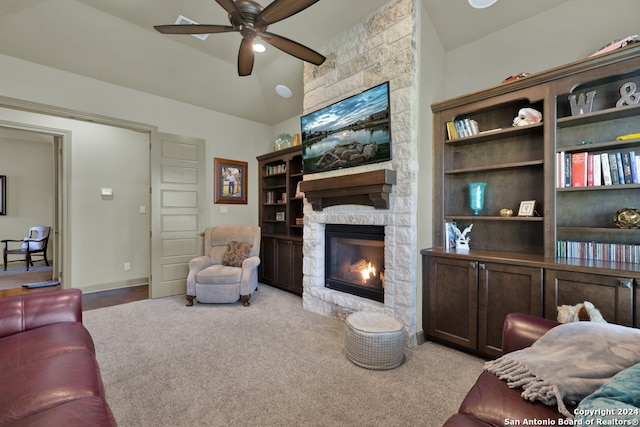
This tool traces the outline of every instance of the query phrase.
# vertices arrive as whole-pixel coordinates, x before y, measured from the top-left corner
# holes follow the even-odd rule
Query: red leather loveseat
[[[0,298],[0,426],[117,426],[114,417],[107,403],[92,338],[82,323],[82,292],[77,289],[66,289]]]
[[[534,403],[524,400],[521,396],[522,390],[518,388],[512,389],[508,387],[506,382],[501,380],[495,375],[485,371],[479,377],[461,404],[458,412],[447,420],[443,427],[499,426],[512,425],[517,425],[525,420],[552,420],[565,419],[553,406],[548,406],[539,402]],[[506,316],[503,328],[502,350],[504,354],[528,347],[549,330],[560,323],[523,313],[512,313]]]

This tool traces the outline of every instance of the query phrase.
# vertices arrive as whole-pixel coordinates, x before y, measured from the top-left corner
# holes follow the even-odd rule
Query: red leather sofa
[[[485,371],[479,377],[459,407],[458,413],[449,418],[442,427],[455,427],[525,425],[525,420],[556,420],[565,418],[554,407],[545,405],[539,402],[534,403],[524,400],[521,396],[522,389],[510,389],[505,381],[500,380],[497,376]],[[503,354],[522,349],[531,345],[546,332],[560,323],[523,313],[512,313],[506,316],[503,328],[502,348]]]
[[[0,426],[117,426],[116,422],[107,402],[91,336],[82,323],[82,292],[77,289],[66,289],[0,298]]]

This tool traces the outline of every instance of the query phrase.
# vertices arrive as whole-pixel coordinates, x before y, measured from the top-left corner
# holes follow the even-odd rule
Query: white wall
[[[5,216],[0,216],[0,239],[10,239],[19,240],[26,236],[30,226],[40,225],[51,226],[53,221],[53,137],[23,132],[7,132],[0,129],[0,175],[8,176],[6,200],[8,209]],[[9,263],[8,268],[24,268],[24,263]],[[52,246],[48,247],[48,257],[51,261],[52,251]],[[19,259],[19,256],[9,256],[9,261]],[[14,243],[10,248],[18,248],[20,244]]]
[[[63,258],[62,278],[66,286],[79,287],[86,291],[107,289],[136,284],[147,283],[150,269],[149,214],[139,214],[139,206],[149,207],[149,134],[121,128],[5,108],[0,108],[0,119],[12,123],[18,123],[41,128],[70,131],[69,140],[64,142],[65,159],[69,164],[64,167],[70,174],[63,203],[63,209],[67,212],[70,226],[67,233],[69,238],[65,245],[68,249]],[[50,203],[45,213],[52,217],[53,175],[53,151],[50,146],[48,158],[39,158],[38,166],[50,172],[46,180]],[[23,164],[28,161],[25,150],[21,152],[3,150],[3,157],[9,161]],[[113,188],[113,197],[102,197],[100,191],[102,187]],[[124,262],[130,262],[132,268],[128,272],[123,269]],[[54,226],[54,231],[61,232],[50,218],[47,224]],[[22,142],[25,147],[37,145],[30,142]],[[17,221],[24,221],[21,213],[19,218],[7,218]]]
[[[418,250],[432,247],[432,234],[433,154],[432,136],[433,132],[431,104],[442,97],[444,93],[444,64],[445,52],[432,23],[424,7],[421,7],[418,27],[420,32],[419,39],[420,89],[420,98],[419,121],[420,125],[418,149],[419,167],[417,184],[418,188],[417,243]],[[418,305],[417,320],[420,330],[422,326],[422,260],[419,255],[417,277],[417,295]]]
[[[277,124],[272,127],[272,139],[274,142],[278,135],[283,134],[288,134],[293,135],[296,133],[301,134],[301,128],[300,115],[295,116],[278,124]]]
[[[449,98],[496,85],[509,76],[523,72],[535,73],[586,58],[608,42],[639,33],[638,18],[640,14],[640,3],[636,0],[613,0],[605,2],[600,0],[571,0],[505,29],[494,33],[454,50],[446,53],[446,91],[443,98]]]
[[[2,74],[0,81],[0,96],[37,103],[108,118],[144,124],[163,132],[206,139],[207,172],[206,177],[207,193],[206,226],[228,224],[242,224],[257,225],[257,156],[273,150],[272,128],[265,125],[110,84],[6,56],[0,55]],[[82,227],[91,211],[106,206],[102,199],[95,199],[96,191],[88,188],[87,179],[95,181],[94,185],[102,185],[107,179],[99,179],[94,174],[100,170],[92,144],[96,144],[90,131],[80,137],[77,130],[87,123],[71,120],[65,124],[52,126],[71,130],[74,141],[74,155],[69,169],[70,175],[71,226],[74,243],[71,256],[75,271],[68,286],[87,288],[87,284],[80,282],[91,275],[92,265],[79,262],[78,251],[93,244],[90,235]],[[213,203],[213,157],[244,161],[248,161],[248,205],[228,205],[228,213],[223,215]],[[121,254],[117,251],[102,254],[100,262],[106,266],[117,266],[114,270],[93,274],[91,290],[112,287],[122,280]],[[107,246],[115,246],[121,250],[125,248],[119,233],[129,225],[122,212],[104,225]],[[148,170],[147,166],[129,158],[127,152],[117,148],[109,156],[121,160],[121,167],[108,169],[115,175],[125,169]],[[13,110],[0,111],[0,120],[19,122],[25,120],[25,112]],[[135,218],[138,214],[138,202],[131,205]]]

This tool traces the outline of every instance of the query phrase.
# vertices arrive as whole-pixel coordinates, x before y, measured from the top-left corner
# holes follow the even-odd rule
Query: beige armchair
[[[195,299],[203,303],[233,303],[241,299],[244,306],[250,306],[249,300],[253,292],[257,289],[258,279],[258,273],[261,231],[259,227],[241,226],[219,226],[205,230],[204,255],[193,259],[189,263],[189,273],[187,279],[187,306],[192,306]]]

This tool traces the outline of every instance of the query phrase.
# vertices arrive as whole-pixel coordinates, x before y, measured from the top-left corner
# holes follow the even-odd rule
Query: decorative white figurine
[[[513,126],[524,126],[533,124],[538,123],[542,121],[542,113],[532,108],[525,108],[519,109],[518,116],[514,118],[513,122]]]
[[[452,227],[457,237],[456,240],[456,251],[469,251],[469,245],[470,237],[466,235],[472,230],[473,224],[466,227],[462,233],[454,224]]]

